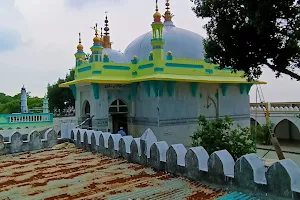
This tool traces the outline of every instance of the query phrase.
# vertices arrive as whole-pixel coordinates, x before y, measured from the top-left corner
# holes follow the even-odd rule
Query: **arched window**
[[[90,103],[88,101],[84,101],[83,105],[83,109],[82,112],[83,110],[82,117],[88,117],[90,114]]]
[[[109,108],[109,112],[110,114],[123,113],[128,113],[128,109],[127,106],[124,101],[123,101],[119,99],[118,99],[114,101],[113,101]]]

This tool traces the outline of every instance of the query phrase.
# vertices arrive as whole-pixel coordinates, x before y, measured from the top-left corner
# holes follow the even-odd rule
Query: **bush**
[[[225,149],[232,155],[235,160],[244,155],[250,153],[256,152],[256,146],[254,142],[249,128],[243,128],[238,125],[236,129],[233,128],[233,122],[227,115],[224,119],[218,118],[214,120],[208,120],[203,116],[199,116],[199,127],[197,131],[193,134],[192,139],[192,146],[201,146],[206,149],[206,151],[210,154],[216,151]]]
[[[265,145],[269,145],[271,144],[269,128],[273,129],[274,128],[274,124],[270,123],[266,123],[266,124],[254,126],[252,124],[251,129],[251,133],[254,139],[255,142],[256,140],[256,143]]]

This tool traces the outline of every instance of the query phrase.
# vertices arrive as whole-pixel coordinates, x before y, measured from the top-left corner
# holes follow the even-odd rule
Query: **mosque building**
[[[75,105],[76,113],[79,123],[92,116],[92,123],[88,124],[95,130],[108,131],[116,133],[120,127],[123,127],[126,133],[135,137],[140,136],[147,128],[151,128],[159,140],[164,140],[171,144],[179,142],[186,145],[190,145],[190,137],[197,128],[199,115],[203,115],[209,118],[228,116],[242,126],[250,126],[249,92],[252,84],[265,84],[265,82],[249,82],[244,78],[242,78],[243,72],[232,73],[230,68],[219,69],[218,65],[211,63],[209,59],[204,59],[203,37],[191,31],[176,27],[173,22],[173,15],[170,10],[170,4],[167,0],[165,13],[161,16],[157,4],[153,17],[152,30],[140,36],[129,44],[124,53],[113,50],[110,39],[107,15],[105,21],[104,36],[101,29],[100,37],[96,26],[90,57],[85,54],[80,37],[75,56],[76,60],[75,75],[75,80],[60,85],[60,87],[70,87],[75,98]]]

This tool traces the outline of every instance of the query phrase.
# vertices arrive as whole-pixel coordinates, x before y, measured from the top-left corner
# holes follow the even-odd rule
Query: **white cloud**
[[[22,45],[12,50],[4,52],[0,52],[0,92],[4,92],[12,95],[18,93],[23,83],[32,94],[41,96],[45,95],[47,83],[56,81],[58,77],[64,77],[68,71],[74,64],[74,54],[76,50],[78,38],[78,32],[82,33],[83,44],[86,52],[89,52],[89,49],[92,44],[93,32],[90,28],[97,22],[102,27],[104,23],[105,11],[108,11],[111,38],[114,43],[112,48],[123,51],[129,43],[143,33],[150,31],[151,27],[152,17],[155,7],[155,1],[127,0],[118,0],[116,3],[111,0],[104,1],[94,0],[25,0],[16,0],[16,6],[13,0],[1,0],[0,17],[8,20],[0,23],[0,28],[8,30],[14,30],[18,32],[21,37]],[[266,70],[261,79],[269,82],[268,86],[263,86],[264,94],[266,100],[279,101],[287,100],[294,101],[300,100],[297,93],[299,83],[295,81],[291,81],[286,77],[275,81],[273,72]],[[175,14],[174,23],[179,27],[191,30],[203,36],[206,35],[203,26],[206,21],[201,19],[197,19],[191,9],[192,3],[187,0],[171,0],[171,11]],[[251,99],[255,101],[255,89],[251,90]],[[159,1],[159,6],[162,11],[165,7],[163,1]],[[16,35],[13,41],[20,41]],[[76,6],[70,5],[77,2]],[[84,6],[81,2],[85,2]]]

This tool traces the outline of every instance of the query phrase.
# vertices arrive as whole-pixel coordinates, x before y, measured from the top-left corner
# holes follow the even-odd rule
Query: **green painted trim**
[[[137,92],[137,87],[138,83],[134,82],[136,83],[132,83],[131,86],[131,94],[134,98],[136,96]]]
[[[171,55],[167,55],[166,58],[166,60],[173,60],[173,56]]]
[[[95,83],[90,84],[92,85],[93,92],[94,96],[94,99],[97,100],[101,97],[100,96],[99,84]]]
[[[76,85],[70,85],[70,88],[72,91],[75,101],[77,100],[77,96]]]
[[[199,84],[194,82],[193,82],[191,83],[190,84],[191,92],[193,97],[195,97],[197,93],[198,87]]]
[[[251,87],[254,85],[252,84],[247,84],[246,87],[246,91],[249,96],[249,93],[251,89]]]
[[[205,69],[205,73],[209,75],[213,74],[213,70],[211,69]]]
[[[222,95],[225,96],[226,96],[228,90],[229,84],[223,83],[222,85],[221,83]]]
[[[157,96],[161,97],[163,96],[164,86],[164,82],[162,81],[151,81],[153,88],[155,96],[155,97],[159,97]]]
[[[104,56],[103,61],[103,62],[108,63],[110,61],[109,57],[107,57],[105,58]]]
[[[168,81],[167,84],[167,88],[168,96],[171,97],[173,96],[175,90],[176,82],[177,81]]]
[[[94,74],[98,75],[102,74],[102,71],[100,70],[96,70],[91,73]]]
[[[133,71],[132,74],[133,76],[137,76],[138,72],[137,74],[137,71]]]
[[[130,70],[130,67],[124,66],[110,66],[106,65],[102,67],[107,70],[117,70],[126,71]]]
[[[92,67],[91,66],[87,66],[82,68],[81,68],[77,70],[78,72],[79,73],[88,71],[92,69]]]
[[[219,97],[219,93],[217,88],[215,95],[215,96],[218,101]]]
[[[146,81],[144,82],[143,82],[145,89],[147,93],[148,97],[150,97],[151,93],[151,88],[150,81]]]
[[[246,85],[244,84],[239,84],[240,88],[240,94],[243,94],[246,88]]]
[[[150,68],[151,68],[155,65],[152,63],[148,63],[150,64],[141,65],[137,68],[140,70],[147,69]]]
[[[132,65],[133,64],[136,64],[140,61],[138,60],[132,59],[134,60],[131,60]]]
[[[172,63],[166,63],[166,67],[183,68],[187,68],[198,69],[202,69],[205,67],[202,65],[198,65],[188,64]]]
[[[163,72],[164,70],[164,68],[159,67],[155,67],[157,68],[154,68],[154,72]]]

